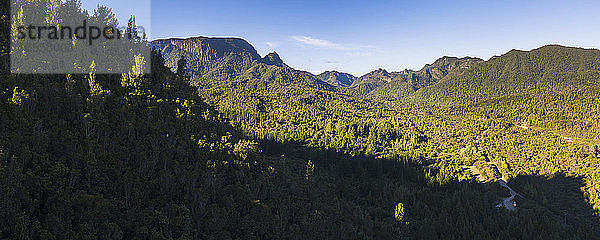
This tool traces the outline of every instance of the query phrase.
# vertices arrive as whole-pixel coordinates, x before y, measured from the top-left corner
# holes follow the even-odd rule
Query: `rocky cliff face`
[[[183,56],[187,63],[186,69],[189,71],[191,83],[200,87],[206,88],[228,84],[247,84],[262,85],[274,82],[299,85],[321,89],[331,89],[331,86],[319,80],[312,74],[294,69],[287,66],[275,51],[262,58],[251,44],[241,38],[217,38],[195,37],[184,39],[170,39],[156,40],[152,42],[153,47],[162,54],[166,65],[173,71],[177,71],[177,63]]]
[[[183,51],[196,56],[201,60],[206,61],[218,59],[232,53],[237,54],[247,54],[258,60],[260,57],[254,47],[245,40],[238,38],[219,38],[193,37],[195,38],[181,39],[166,39],[153,41],[152,44],[160,49],[164,53],[165,50],[176,50]]]
[[[260,57],[255,48],[245,40],[238,38],[220,38],[192,37],[194,38],[180,39],[175,38],[171,39],[154,40],[151,44],[162,54],[165,59],[165,64],[172,69],[176,69],[176,62],[183,56],[185,57],[188,63],[194,63],[198,65],[203,63],[220,59],[232,54],[241,56],[245,56],[253,60],[259,60]]]

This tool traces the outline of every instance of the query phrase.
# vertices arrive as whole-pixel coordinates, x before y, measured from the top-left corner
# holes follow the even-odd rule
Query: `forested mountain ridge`
[[[282,59],[280,57],[276,52],[271,52],[261,59],[261,62],[266,64],[269,65],[273,65],[281,67],[283,67],[284,63]]]
[[[448,76],[436,84],[421,89],[415,96],[418,101],[449,102],[456,101],[479,100],[489,97],[499,97],[514,94],[524,94],[542,90],[555,89],[566,89],[587,86],[592,86],[600,84],[600,50],[549,45],[529,51],[512,50],[505,54],[493,57],[489,60],[473,66],[461,74]]]
[[[316,76],[323,81],[328,83],[334,86],[339,86],[348,87],[352,85],[356,78],[356,77],[350,74],[334,71],[326,71]]]
[[[400,78],[402,74],[391,73],[384,69],[380,68],[357,78],[350,87],[356,90],[361,93],[366,94],[383,85],[390,82],[395,78]]]
[[[307,72],[297,70],[287,66],[275,51],[262,58],[250,43],[240,38],[218,38],[196,37],[187,39],[172,39],[156,40],[151,43],[165,56],[166,65],[175,72],[177,60],[184,56],[193,82],[200,86],[216,86],[233,81],[251,82],[258,85],[271,81],[280,81],[284,83],[297,83],[305,87],[313,87],[324,90],[343,91],[332,87],[348,87],[359,93],[385,98],[423,102],[440,102],[472,100],[484,97],[498,97],[513,94],[520,94],[549,89],[596,85],[600,77],[599,50],[594,50],[550,45],[529,51],[514,50],[486,61],[478,58],[466,57],[462,58],[450,57],[442,57],[418,71],[407,70],[399,72],[389,72],[384,69],[378,69],[357,78],[351,75],[334,71],[328,71],[315,76]],[[255,79],[261,79],[264,83],[256,83]]]
[[[166,64],[172,71],[176,71],[177,62],[183,57],[186,63],[186,70],[190,75],[192,84],[202,87],[219,86],[225,84],[248,84],[260,87],[264,87],[273,82],[277,82],[325,90],[333,90],[332,86],[320,80],[308,72],[296,70],[286,65],[275,51],[261,58],[253,46],[245,40],[238,38],[218,38],[194,37],[186,39],[165,39],[152,41],[151,45],[155,48],[164,56]]]
[[[369,94],[377,96],[399,98],[403,98],[408,96],[418,89],[435,84],[445,77],[450,74],[458,74],[467,69],[483,61],[479,58],[463,57],[465,58],[449,57],[445,56],[438,59],[433,64],[427,64],[419,71],[406,70],[399,72],[387,72],[386,70],[380,69],[367,74],[357,79],[352,87],[364,94]]]
[[[439,81],[440,80],[449,74],[454,72],[457,73],[461,70],[469,69],[470,68],[478,63],[483,62],[483,60],[479,58],[469,57],[460,58],[454,57],[445,56],[438,59],[432,64],[427,64],[419,71],[416,73],[420,73],[423,75],[431,75],[429,77]]]
[[[165,39],[152,41],[152,46],[156,48],[163,54],[167,66],[175,71],[178,60],[183,56],[187,63],[187,70],[190,74],[192,81],[200,86],[216,86],[236,80],[244,81],[250,79],[262,79],[266,81],[297,82],[303,85],[325,90],[346,91],[329,87],[327,85],[335,87],[348,87],[361,93],[366,94],[374,91],[373,95],[384,96],[405,97],[419,89],[436,83],[448,74],[460,72],[483,60],[475,58],[469,58],[443,57],[417,71],[388,72],[383,69],[379,69],[357,78],[349,74],[332,71],[328,71],[315,76],[307,72],[296,70],[286,65],[275,51],[261,58],[251,44],[241,38],[219,38],[195,37],[186,39]]]

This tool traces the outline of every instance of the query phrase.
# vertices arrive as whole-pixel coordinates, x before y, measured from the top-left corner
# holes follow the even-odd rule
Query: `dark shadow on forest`
[[[598,233],[598,226],[600,222],[593,208],[588,202],[582,190],[586,185],[584,177],[566,176],[562,172],[550,177],[524,175],[520,175],[511,180],[510,184],[513,189],[521,194],[521,208],[526,209],[538,208],[547,213],[545,216],[553,218],[559,222],[564,226],[574,223],[579,223],[589,225],[591,229]]]
[[[312,188],[309,192],[327,193],[348,203],[348,211],[339,215],[362,216],[366,213],[372,220],[361,219],[356,226],[364,226],[361,222],[376,222],[376,231],[368,233],[373,227],[362,230],[370,237],[389,239],[405,231],[412,233],[412,237],[424,239],[440,238],[450,236],[469,238],[503,237],[529,239],[571,239],[576,236],[581,239],[594,239],[600,237],[598,220],[580,188],[586,183],[580,178],[557,175],[551,178],[540,176],[519,176],[508,184],[525,197],[516,197],[518,211],[512,212],[495,206],[501,198],[511,195],[496,183],[481,184],[474,181],[453,181],[443,184],[436,183],[426,177],[424,168],[409,159],[402,161],[380,159],[364,156],[352,156],[334,151],[271,141],[262,141],[261,144],[265,154],[284,156],[287,162],[298,161],[305,164],[309,160],[314,163],[314,175],[309,184]],[[401,222],[394,221],[394,207],[399,203],[403,203],[406,210],[405,217]],[[306,202],[323,201],[318,199],[306,199]],[[304,166],[296,166],[300,172]]]

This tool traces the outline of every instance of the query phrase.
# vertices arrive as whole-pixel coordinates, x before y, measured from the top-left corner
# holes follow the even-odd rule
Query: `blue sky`
[[[287,64],[295,68],[317,73],[327,70],[335,70],[361,75],[378,68],[384,68],[390,71],[398,71],[406,68],[418,69],[442,56],[470,56],[488,59],[514,49],[528,50],[548,44],[558,44],[589,48],[600,48],[600,1],[585,0],[559,1],[516,1],[512,0],[498,1],[475,0],[435,1],[401,1],[311,0],[295,1],[189,0],[151,0],[151,30],[153,39],[171,37],[208,36],[228,36],[241,37],[253,44],[262,56],[276,50]],[[117,14],[139,11],[137,5],[144,1],[104,0],[105,5],[112,6]],[[84,6],[89,2],[99,2],[96,0],[83,0]]]
[[[152,29],[151,22],[152,24],[151,14],[152,10],[151,8],[153,1],[151,0],[81,0],[82,8],[88,10],[89,14],[92,15],[94,14],[94,9],[97,9],[97,6],[100,5],[106,6],[112,9],[113,13],[117,16],[120,26],[126,26],[130,17],[135,15],[137,25],[143,27],[147,34],[151,35]]]

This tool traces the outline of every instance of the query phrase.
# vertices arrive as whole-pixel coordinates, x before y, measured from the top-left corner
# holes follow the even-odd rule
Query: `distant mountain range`
[[[374,88],[362,87],[360,83],[354,86],[364,92],[379,96],[396,97],[406,97],[420,89],[426,87],[436,84],[447,76],[452,75],[457,75],[484,61],[478,58],[467,57],[461,58],[445,56],[437,60],[432,64],[427,64],[420,71],[405,70],[401,72],[386,73],[384,69],[384,74],[380,70],[367,74],[370,81],[370,86],[377,86]]]
[[[348,91],[380,97],[434,102],[439,101],[452,101],[456,99],[475,99],[479,96],[497,96],[515,94],[546,88],[567,87],[598,83],[600,76],[600,51],[551,45],[528,51],[513,50],[501,56],[494,57],[487,61],[477,58],[467,57],[461,58],[444,56],[416,71],[408,70],[397,72],[389,72],[384,69],[377,69],[358,78],[350,74],[334,71],[329,71],[316,75],[288,67],[276,52],[270,53],[264,57],[260,56],[252,45],[240,38],[217,38],[195,37],[186,39],[166,39],[153,41],[152,45],[164,56],[166,66],[175,72],[178,59],[182,57],[186,58],[189,70],[196,85],[209,87],[231,82],[258,84],[267,84],[274,82],[314,88],[331,91]]]
[[[356,78],[356,77],[350,74],[334,71],[327,71],[317,75],[317,78],[334,86],[338,86],[347,87],[351,86]]]

